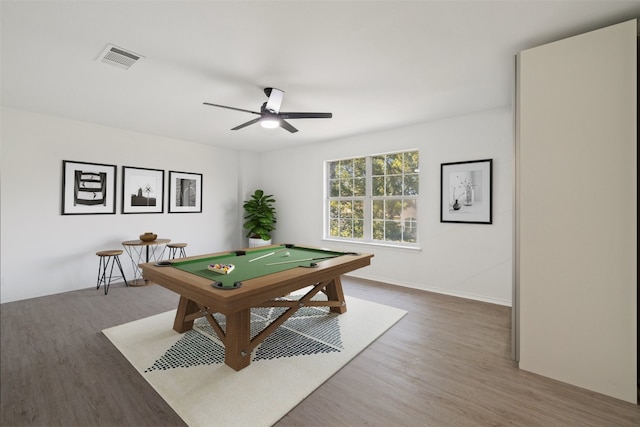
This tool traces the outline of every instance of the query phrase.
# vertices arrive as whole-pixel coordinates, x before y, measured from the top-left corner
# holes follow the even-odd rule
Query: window
[[[419,195],[419,151],[404,152],[385,154],[326,162],[327,228],[326,237],[355,241],[397,244],[417,244],[417,199]]]

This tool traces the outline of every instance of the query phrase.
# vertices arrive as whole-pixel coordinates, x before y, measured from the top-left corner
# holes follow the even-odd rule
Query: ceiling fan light
[[[272,129],[276,128],[280,126],[280,122],[279,119],[275,118],[265,118],[260,121],[260,123],[263,128]]]

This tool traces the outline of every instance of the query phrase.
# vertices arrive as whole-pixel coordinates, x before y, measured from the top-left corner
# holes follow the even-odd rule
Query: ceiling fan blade
[[[332,118],[332,113],[328,113],[306,112],[283,112],[278,115],[284,119],[300,119],[321,118]]]
[[[230,130],[238,130],[253,124],[256,123],[261,120],[260,116],[259,118],[254,119],[242,124],[235,127]]]
[[[272,112],[277,113],[279,112],[283,99],[284,91],[274,88],[265,88],[265,92],[269,98],[266,104],[266,109]]]
[[[232,107],[216,104],[205,102],[202,104],[206,105],[223,108],[228,109],[245,112],[255,114],[260,115],[261,113],[249,110],[238,108]]]
[[[292,133],[298,132],[298,130],[290,124],[284,120],[281,119],[280,122],[280,126],[288,131]]]

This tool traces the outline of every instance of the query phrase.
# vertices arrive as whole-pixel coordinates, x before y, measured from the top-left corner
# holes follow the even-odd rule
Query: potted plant
[[[245,201],[243,205],[246,214],[243,218],[247,221],[242,226],[249,231],[246,236],[249,238],[249,247],[265,246],[271,244],[271,233],[275,228],[276,219],[274,206],[275,200],[272,195],[265,195],[263,190],[257,189],[249,200]]]

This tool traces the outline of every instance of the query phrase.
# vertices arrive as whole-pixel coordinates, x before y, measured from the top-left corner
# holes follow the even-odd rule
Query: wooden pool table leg
[[[332,279],[330,283],[325,287],[325,292],[329,301],[338,301],[342,302],[342,305],[338,307],[331,307],[330,310],[331,312],[341,314],[347,311],[346,303],[341,282],[341,278],[339,276]]]
[[[192,317],[191,320],[186,320],[186,317],[190,315],[199,311],[197,304],[193,301],[188,299],[181,295],[174,323],[173,329],[177,332],[182,333],[192,329],[194,321]]]
[[[225,359],[225,363],[236,371],[238,371],[246,367],[250,364],[251,355],[250,348],[250,335],[251,331],[250,318],[250,309],[245,309],[234,313],[226,315]]]

